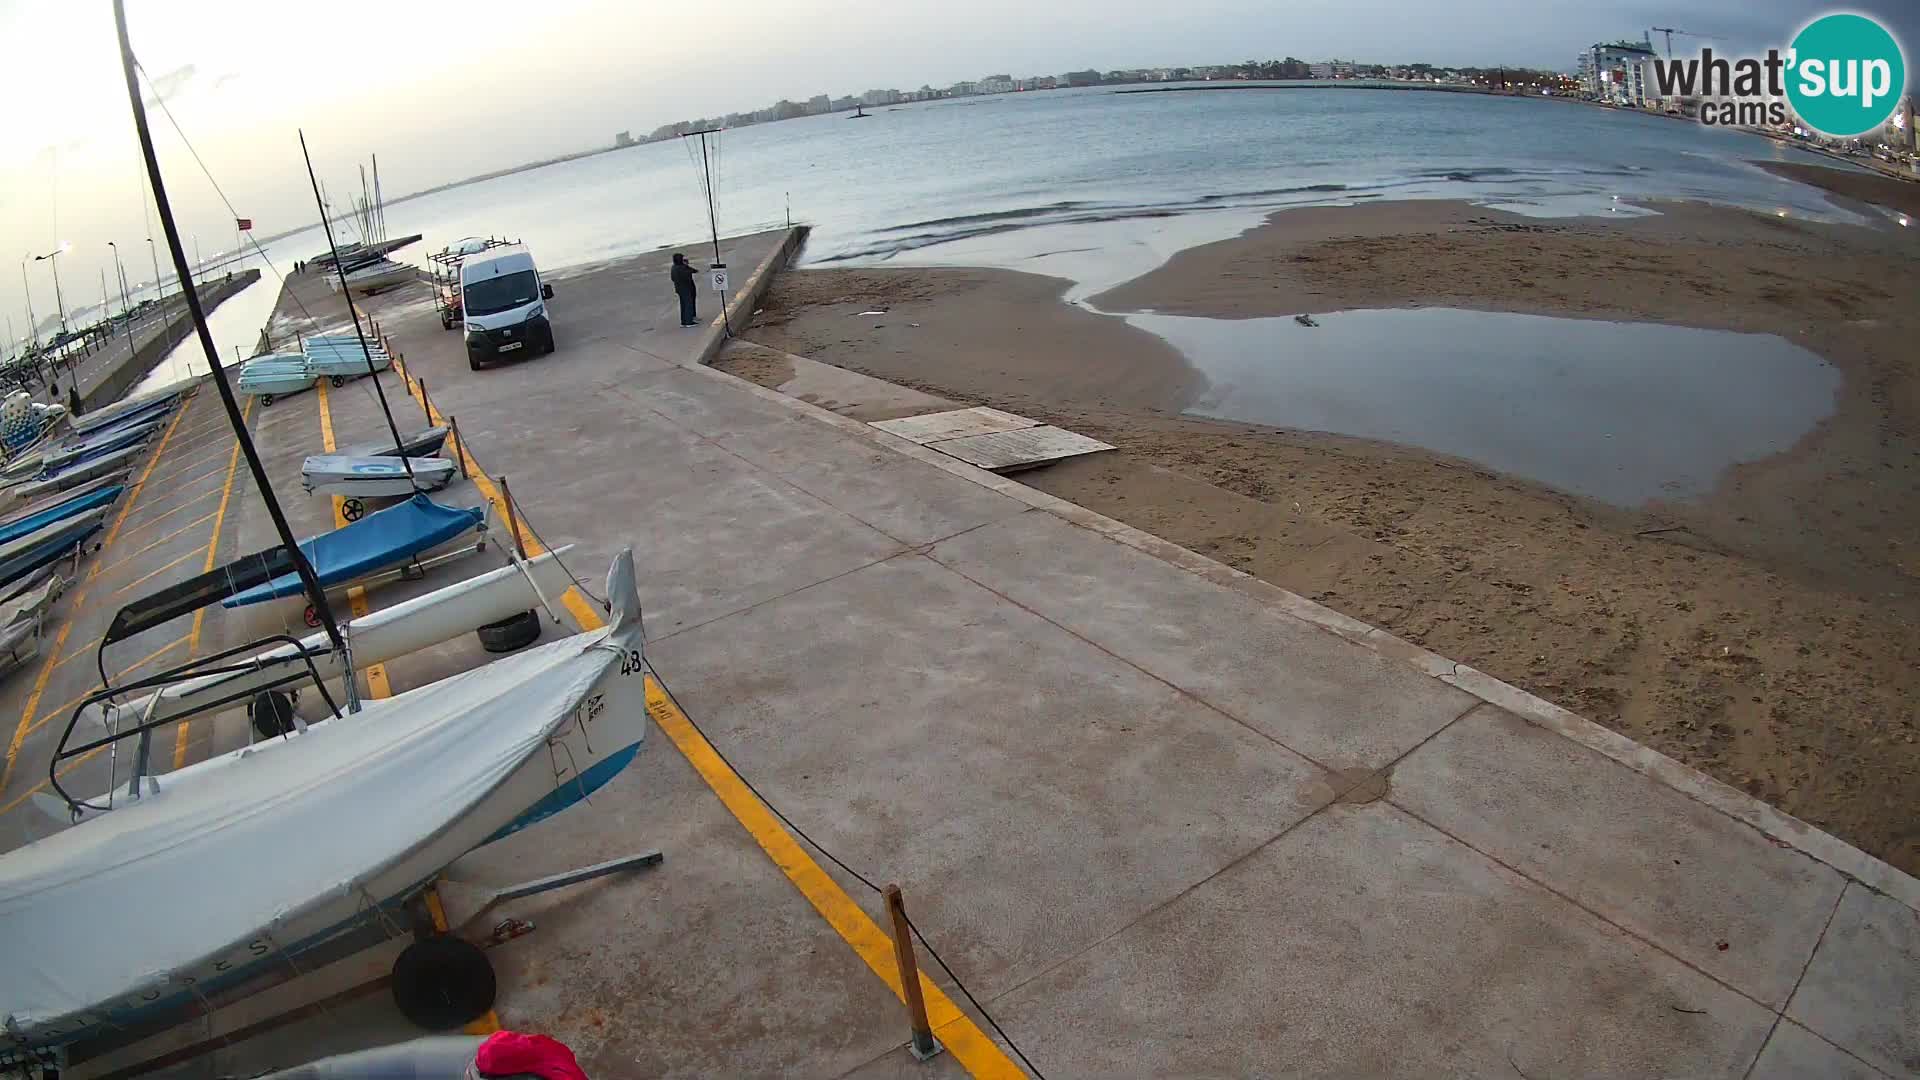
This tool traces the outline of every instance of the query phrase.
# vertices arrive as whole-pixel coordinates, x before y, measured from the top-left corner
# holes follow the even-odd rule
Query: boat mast
[[[114,12],[122,67],[136,129],[156,207],[186,304],[234,434],[282,544],[286,547],[315,613],[321,620],[333,649],[344,654],[346,647],[338,625],[306,554],[295,540],[246,427],[212,338],[172,212],[157,158],[137,78],[135,60],[130,43],[123,0],[114,0]]]
[[[320,203],[323,223],[335,269],[339,279],[341,293],[351,316],[360,348],[398,454],[415,495],[423,494],[411,466],[411,459],[404,454],[405,444],[400,435],[369,350],[357,307],[352,301],[346,271],[341,261],[324,203],[321,199],[320,189],[302,129],[298,134],[303,156],[316,199]]]

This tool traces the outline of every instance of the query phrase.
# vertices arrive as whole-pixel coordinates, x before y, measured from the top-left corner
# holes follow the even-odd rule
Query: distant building
[[[954,83],[948,90],[948,95],[954,97],[970,96],[979,92],[976,83],[968,81]]]
[[[861,103],[868,106],[877,106],[897,104],[901,99],[900,91],[893,89],[870,89],[861,96]]]
[[[1649,97],[1658,98],[1652,66],[1655,55],[1650,46],[1629,41],[1598,43],[1588,48],[1579,68],[1583,92],[1596,99],[1619,106],[1646,107]]]
[[[635,141],[629,131],[621,131],[616,134],[614,144],[615,148],[620,148],[629,147],[635,145]]]
[[[1026,80],[1026,89],[1033,90],[1049,90],[1057,88],[1058,82],[1054,76],[1045,75],[1043,76],[1036,76]]]
[[[820,94],[809,99],[807,103],[807,113],[813,115],[822,114],[832,111],[832,103],[830,97],[825,94]]]
[[[1012,92],[1015,88],[1015,83],[1009,74],[989,75],[977,82],[977,91],[982,94],[995,94]]]
[[[1070,71],[1065,76],[1069,86],[1088,86],[1101,84],[1102,76],[1098,70]]]

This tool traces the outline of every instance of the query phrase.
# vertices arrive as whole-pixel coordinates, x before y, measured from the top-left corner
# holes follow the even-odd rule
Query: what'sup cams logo
[[[1661,97],[1699,97],[1699,118],[1704,124],[1753,126],[1787,124],[1789,111],[1804,125],[1828,137],[1848,138],[1872,132],[1890,120],[1906,87],[1906,69],[1901,46],[1884,26],[1868,17],[1848,12],[1823,15],[1802,28],[1785,51],[1770,48],[1764,57],[1725,58],[1705,47],[1697,57],[1654,60],[1655,80]]]

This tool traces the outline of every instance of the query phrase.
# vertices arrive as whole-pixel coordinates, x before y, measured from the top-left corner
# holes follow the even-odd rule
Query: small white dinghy
[[[48,1051],[183,1009],[246,980],[297,967],[299,957],[360,931],[392,924],[395,912],[465,852],[534,824],[579,802],[622,771],[642,748],[647,718],[641,623],[630,548],[617,556],[607,582],[615,611],[612,626],[556,641],[257,744],[148,779],[140,796],[0,858],[0,1013],[12,1053]],[[128,897],[139,897],[140,919],[127,918]],[[325,823],[289,833],[289,822]]]
[[[454,461],[442,458],[363,457],[335,454],[307,456],[302,467],[303,486],[309,493],[328,492],[352,497],[397,496],[413,494],[416,481],[421,491],[436,491],[450,484],[457,471]],[[413,480],[409,479],[407,468],[410,464]]]

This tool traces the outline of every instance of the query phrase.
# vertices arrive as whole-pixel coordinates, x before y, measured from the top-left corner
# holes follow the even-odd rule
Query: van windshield
[[[464,308],[467,315],[482,316],[510,310],[534,302],[539,294],[535,271],[524,270],[518,272],[469,282],[465,287]]]

